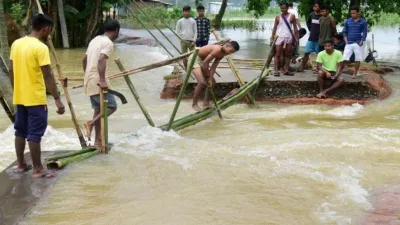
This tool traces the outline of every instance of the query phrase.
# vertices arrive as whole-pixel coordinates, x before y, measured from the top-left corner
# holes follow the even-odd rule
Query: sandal
[[[35,178],[53,178],[57,176],[57,170],[44,170],[41,172],[32,174],[32,177]]]
[[[12,167],[12,171],[15,173],[20,174],[30,171],[33,168],[32,165],[30,165],[24,164],[26,165],[22,168],[21,168],[17,166]]]
[[[279,77],[280,76],[280,72],[277,71],[272,74],[276,77]]]
[[[290,76],[294,76],[295,74],[292,72],[286,72],[282,75]]]

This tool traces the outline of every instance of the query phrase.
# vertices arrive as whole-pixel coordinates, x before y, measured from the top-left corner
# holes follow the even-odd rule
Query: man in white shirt
[[[297,8],[294,8],[293,3],[288,3],[289,7],[288,12],[294,15],[296,19],[296,23],[298,27],[298,31],[299,30],[301,29],[301,25],[299,19],[299,12],[298,14]]]
[[[186,6],[184,7],[183,8],[183,18],[179,19],[177,23],[176,28],[176,32],[180,35],[183,40],[181,43],[181,53],[183,54],[194,48],[197,37],[197,25],[196,21],[192,18],[190,16],[191,12],[191,8],[190,6]],[[183,61],[186,68],[187,68],[187,59],[184,59]]]
[[[90,97],[91,104],[94,111],[93,119],[90,121],[85,121],[84,124],[87,131],[87,137],[90,142],[92,128],[95,127],[95,139],[94,146],[101,146],[102,141],[101,137],[100,116],[101,118],[100,107],[100,90],[107,90],[110,83],[109,79],[105,76],[106,70],[106,61],[111,55],[114,49],[114,41],[118,38],[119,34],[120,26],[119,22],[115,20],[109,20],[104,26],[105,33],[96,37],[90,42],[83,61],[83,69],[85,73],[84,82],[84,87],[86,95]],[[103,98],[108,101],[108,115],[110,115],[116,111],[117,107],[116,101],[113,95],[107,93]]]

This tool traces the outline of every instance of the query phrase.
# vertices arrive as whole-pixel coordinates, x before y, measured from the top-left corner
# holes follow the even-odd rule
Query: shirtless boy
[[[235,41],[229,41],[224,46],[216,45],[208,45],[203,47],[199,49],[198,55],[195,60],[195,63],[193,67],[193,72],[198,82],[198,83],[194,91],[193,102],[192,106],[195,111],[201,111],[202,109],[198,104],[198,102],[201,92],[207,85],[210,80],[213,86],[215,85],[215,81],[213,78],[217,67],[219,63],[223,57],[237,52],[240,48],[239,44]],[[203,108],[210,108],[209,99],[209,93],[206,92],[204,102]],[[194,56],[193,54],[192,54],[189,58],[189,63]],[[212,65],[209,64],[213,61]]]

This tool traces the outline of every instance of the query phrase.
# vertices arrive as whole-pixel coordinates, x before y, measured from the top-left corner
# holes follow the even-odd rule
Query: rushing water
[[[120,106],[117,112],[110,119],[110,141],[116,145],[110,154],[93,158],[80,163],[69,165],[61,179],[52,187],[48,196],[42,199],[22,223],[43,225],[48,224],[211,224],[357,224],[366,212],[373,209],[371,195],[378,189],[399,180],[400,166],[400,102],[400,78],[395,74],[385,76],[395,90],[393,96],[384,101],[378,101],[366,106],[357,105],[336,107],[321,105],[309,105],[301,106],[271,103],[263,103],[260,109],[253,109],[241,103],[223,112],[224,120],[213,118],[177,133],[165,132],[149,127],[126,87],[120,79],[112,85],[128,97],[129,104]],[[168,120],[175,101],[158,99],[164,83],[162,77],[171,71],[173,67],[167,66],[131,77],[156,124],[163,124]],[[79,149],[79,143],[71,126],[69,114],[61,116],[55,114],[54,105],[50,100],[50,126],[43,140],[43,150]],[[168,58],[158,47],[117,45],[116,56],[121,58],[127,68],[135,67]],[[231,31],[223,33],[239,40],[244,48],[238,57],[265,57],[259,50],[267,46],[263,33],[250,33],[243,31]],[[4,168],[14,160],[13,131],[5,114],[1,112],[0,127],[4,130],[0,134],[0,170]],[[59,54],[63,69],[68,76],[81,76],[81,60],[85,50],[62,50]],[[79,119],[84,120],[91,118],[90,103],[79,88],[70,92]],[[386,59],[398,60],[399,45],[396,38],[389,53],[380,54]],[[180,105],[179,117],[192,113],[189,100]],[[386,39],[376,44],[378,49],[386,44]],[[116,72],[117,68],[110,62],[110,72]]]

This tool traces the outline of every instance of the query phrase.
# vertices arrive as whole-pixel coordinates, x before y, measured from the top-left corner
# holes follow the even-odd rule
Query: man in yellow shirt
[[[53,174],[48,174],[41,161],[41,139],[44,134],[47,127],[47,122],[48,116],[46,90],[53,96],[58,114],[63,114],[65,110],[64,106],[57,91],[56,84],[50,65],[49,48],[42,42],[46,41],[53,24],[52,20],[46,15],[39,14],[34,16],[32,20],[32,31],[30,35],[19,39],[14,42],[11,47],[10,62],[10,79],[13,90],[13,102],[17,108],[14,125],[15,131],[15,144],[18,167],[15,171],[22,173],[32,168],[26,164],[24,157],[24,153],[26,141],[28,142],[33,164],[33,177],[49,177]]]
[[[324,51],[322,51],[318,54],[316,62],[317,62],[318,76],[318,83],[320,92],[317,96],[317,98],[326,98],[327,94],[335,90],[344,84],[344,79],[341,75],[343,68],[343,54],[339,51],[334,49],[334,44],[333,40],[328,40],[324,42]],[[324,80],[330,80],[331,82],[330,86],[326,90],[323,89],[324,84]]]

